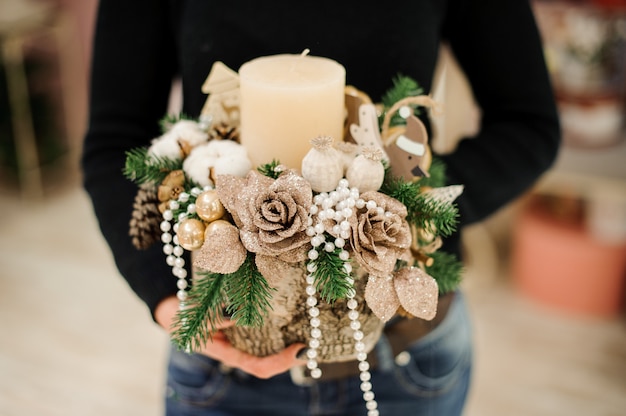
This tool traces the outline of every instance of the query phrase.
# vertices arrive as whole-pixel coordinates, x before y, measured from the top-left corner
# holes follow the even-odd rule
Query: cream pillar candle
[[[338,63],[330,59],[305,55],[289,55],[285,54],[258,58],[244,64],[239,70],[240,82],[241,142],[247,148],[249,156],[255,166],[277,159],[289,168],[300,169],[302,159],[311,147],[310,140],[321,135],[327,135],[342,141],[344,121],[344,110],[345,68]]]

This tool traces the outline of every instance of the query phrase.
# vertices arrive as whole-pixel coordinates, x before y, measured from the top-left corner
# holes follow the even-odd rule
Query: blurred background
[[[623,0],[555,1],[533,1],[558,102],[564,133],[564,143],[555,166],[527,193],[484,222],[467,228],[463,239],[468,262],[463,285],[472,309],[476,342],[476,370],[466,415],[592,415],[615,416],[626,414],[626,6]],[[0,415],[160,415],[167,339],[119,276],[95,222],[88,199],[81,188],[78,162],[87,111],[87,86],[91,36],[97,0],[0,0],[0,311],[2,335],[0,342]],[[437,145],[439,152],[453,147],[458,137],[473,132],[479,116],[465,80],[444,45],[438,74],[445,82],[445,117],[436,123],[441,138]]]

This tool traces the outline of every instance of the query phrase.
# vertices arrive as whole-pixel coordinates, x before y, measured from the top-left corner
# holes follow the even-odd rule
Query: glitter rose
[[[220,199],[233,218],[240,231],[240,238],[247,250],[259,255],[272,256],[287,262],[297,262],[305,260],[311,238],[306,235],[308,209],[312,203],[312,190],[307,181],[293,172],[287,172],[274,180],[252,170],[245,179],[226,175],[218,177],[216,187]]]
[[[371,191],[361,194],[361,198],[366,201],[372,201],[376,203],[376,207],[370,207],[366,206],[360,209],[356,209],[349,221],[351,225],[351,233],[350,242],[355,260],[368,272],[380,276],[386,276],[392,273],[398,258],[402,257],[410,247],[411,241],[410,227],[406,220],[407,211],[405,206],[395,199],[378,192]]]

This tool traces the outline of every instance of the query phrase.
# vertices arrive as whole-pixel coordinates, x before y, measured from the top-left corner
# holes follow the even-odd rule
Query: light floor
[[[86,196],[76,185],[56,192],[41,202],[23,201],[12,195],[0,195],[0,321],[2,327],[0,345],[0,416],[22,416],[161,415],[161,395],[167,338],[151,321],[147,312],[116,273],[112,260],[100,236]],[[615,416],[626,415],[626,332],[624,321],[574,317],[547,309],[519,296],[504,279],[493,279],[497,270],[490,241],[479,227],[467,232],[476,253],[468,269],[466,288],[474,318],[476,342],[476,367],[473,387],[466,416]]]

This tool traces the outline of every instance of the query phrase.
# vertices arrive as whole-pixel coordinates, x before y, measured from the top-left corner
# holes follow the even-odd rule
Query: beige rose
[[[383,276],[389,275],[394,269],[397,259],[403,256],[410,247],[411,237],[410,227],[406,220],[407,211],[405,206],[397,200],[379,192],[372,191],[361,194],[361,198],[367,201],[375,201],[378,208],[379,206],[385,211],[381,215],[377,208],[368,209],[367,207],[356,209],[349,221],[351,225],[351,233],[350,242],[353,252],[353,257],[368,273]]]
[[[266,177],[252,170],[245,179],[237,179],[227,175],[218,177],[216,189],[224,206],[231,214],[240,231],[241,240],[248,251],[263,255],[276,257],[287,262],[298,262],[306,259],[306,254],[309,249],[310,238],[306,234],[308,210],[312,203],[312,191],[310,185],[300,176],[291,171],[285,173],[275,180]]]

